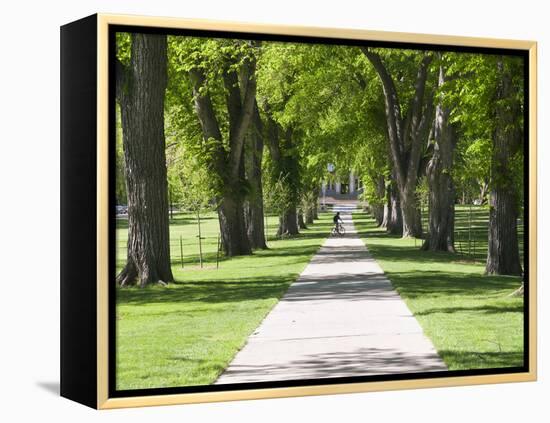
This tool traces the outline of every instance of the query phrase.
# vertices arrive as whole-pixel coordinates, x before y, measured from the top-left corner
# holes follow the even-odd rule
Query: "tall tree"
[[[299,233],[298,222],[298,209],[301,202],[300,196],[302,186],[301,181],[300,144],[302,132],[300,126],[303,121],[293,108],[293,98],[299,82],[298,76],[302,74],[307,55],[302,45],[292,44],[272,43],[263,47],[259,67],[259,74],[260,88],[259,105],[264,124],[265,142],[268,148],[270,161],[269,182],[274,191],[271,196],[278,199],[277,204],[273,204],[279,215],[278,235],[295,235]]]
[[[457,150],[462,156],[454,172],[456,179],[475,187],[473,194],[481,187],[481,191],[485,190],[484,185],[488,183],[490,192],[489,199],[489,214],[488,247],[486,266],[486,274],[520,275],[522,271],[519,252],[517,220],[522,202],[523,176],[523,81],[523,59],[518,57],[461,53],[459,57],[455,54],[445,54],[450,60],[448,68],[450,78],[445,93],[456,106],[453,110],[454,119],[460,123],[461,136]]]
[[[226,94],[224,103],[227,109],[228,123],[227,139],[223,137],[220,123],[216,114],[212,97],[207,85],[207,73],[203,65],[195,64],[190,67],[189,75],[193,91],[195,109],[202,129],[204,141],[209,147],[208,166],[219,183],[218,190],[218,212],[223,249],[227,256],[247,255],[252,252],[247,233],[244,212],[245,193],[243,187],[245,180],[244,157],[243,153],[245,140],[253,114],[256,95],[256,80],[255,76],[256,60],[254,54],[242,55],[231,53],[222,62],[223,70],[221,75]],[[242,90],[239,85],[239,73],[241,73],[241,84],[245,84]]]
[[[273,181],[280,181],[280,204],[279,227],[276,235],[295,235],[299,233],[298,222],[298,211],[300,187],[299,164],[294,143],[293,132],[292,128],[283,129],[272,117],[269,111],[266,113],[267,119],[267,137],[271,160],[272,169],[271,174]]]
[[[431,97],[426,95],[426,84],[428,77],[429,66],[432,60],[432,54],[427,52],[421,53],[420,61],[417,71],[413,93],[409,102],[406,115],[404,116],[401,107],[400,97],[393,78],[379,53],[362,46],[362,51],[374,67],[381,81],[384,95],[387,126],[392,165],[399,193],[403,224],[403,237],[420,237],[422,233],[420,217],[415,190],[417,183],[421,154],[429,132],[432,115],[433,103]]]
[[[126,188],[128,203],[128,228],[127,263],[117,277],[117,282],[122,286],[130,285],[137,282],[141,286],[159,281],[169,282],[173,280],[170,262],[167,185],[164,126],[164,100],[167,81],[167,47],[166,36],[145,34],[132,34],[129,63],[125,64],[117,60],[116,77],[116,93],[121,112],[125,166]]]
[[[252,120],[246,140],[245,145],[245,174],[249,187],[249,191],[246,199],[245,208],[245,222],[247,230],[247,234],[252,248],[257,249],[263,249],[267,248],[265,236],[264,219],[263,191],[262,174],[262,162],[264,147],[263,130],[263,126],[257,105],[255,103]]]
[[[399,235],[403,235],[403,217],[399,193],[394,175],[386,184],[386,203],[384,207],[384,215],[382,225],[390,234]]]
[[[519,254],[517,227],[518,209],[518,194],[515,185],[514,174],[510,171],[512,163],[522,144],[523,133],[521,124],[522,120],[521,93],[523,85],[513,78],[513,72],[521,75],[522,66],[509,59],[502,57],[496,63],[497,82],[494,105],[494,115],[495,125],[492,139],[493,143],[491,162],[491,181],[488,250],[486,268],[486,274],[522,275],[522,271]]]
[[[456,127],[450,122],[451,109],[445,102],[444,95],[441,90],[446,78],[444,67],[442,63],[439,68],[439,75],[438,84],[440,91],[440,97],[436,107],[434,129],[433,154],[428,164],[426,171],[429,190],[428,194],[429,208],[429,229],[422,249],[434,251],[445,251],[454,252],[455,190],[452,177],[453,153],[457,140]]]

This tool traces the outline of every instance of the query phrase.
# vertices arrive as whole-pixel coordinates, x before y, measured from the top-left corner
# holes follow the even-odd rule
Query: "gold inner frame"
[[[103,14],[98,14],[97,27],[98,50],[97,89],[97,405],[99,409],[256,399],[408,389],[532,381],[537,380],[537,295],[537,123],[537,42],[531,41],[513,40],[361,30],[240,23],[223,21]],[[108,283],[109,279],[108,268],[108,199],[108,140],[109,136],[108,119],[108,25],[130,25],[151,27],[211,30],[235,32],[321,37],[330,38],[413,43],[490,48],[518,49],[529,52],[529,259],[529,295],[526,299],[529,305],[529,372],[471,376],[461,376],[376,382],[369,382],[246,390],[111,398],[108,397]]]

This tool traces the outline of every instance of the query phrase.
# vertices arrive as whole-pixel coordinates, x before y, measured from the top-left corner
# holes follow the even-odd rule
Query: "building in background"
[[[335,199],[357,199],[358,194],[362,192],[362,183],[358,177],[351,170],[348,178],[341,178],[335,177],[325,181],[322,183],[321,194],[327,197],[331,197]]]

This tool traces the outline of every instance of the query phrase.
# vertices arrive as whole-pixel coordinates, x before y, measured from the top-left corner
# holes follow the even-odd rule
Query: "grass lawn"
[[[249,336],[301,272],[327,236],[332,226],[332,214],[321,214],[318,221],[296,238],[279,240],[275,236],[277,217],[269,217],[269,250],[255,251],[254,255],[222,260],[216,270],[216,257],[218,226],[216,214],[206,215],[202,225],[203,249],[205,256],[204,269],[199,267],[196,217],[186,214],[177,214],[170,225],[172,268],[176,282],[167,287],[153,286],[142,289],[132,288],[117,289],[117,365],[116,384],[118,390],[212,384],[225,368]],[[127,222],[123,219],[117,219],[117,268],[121,268],[125,262],[127,230]],[[180,234],[183,242],[183,269],[180,257]]]
[[[468,253],[468,245],[475,262],[466,254],[455,254],[439,252],[425,252],[419,250],[422,240],[404,239],[389,235],[376,226],[375,221],[365,213],[359,212],[353,214],[354,223],[371,252],[420,323],[426,335],[431,339],[440,355],[450,370],[511,367],[523,365],[523,314],[524,306],[522,297],[508,297],[520,284],[520,277],[483,276],[486,255],[488,210],[483,207],[476,207],[472,214],[474,230],[469,236],[468,223],[470,216],[469,208],[457,207],[456,229],[460,234],[458,243],[461,250]],[[473,255],[473,238],[476,238],[476,253]]]

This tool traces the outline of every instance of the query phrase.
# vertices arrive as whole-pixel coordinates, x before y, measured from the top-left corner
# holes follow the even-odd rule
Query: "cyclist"
[[[342,218],[340,216],[340,212],[338,212],[334,215],[333,220],[335,226],[334,228],[337,233],[340,235],[343,222]]]

